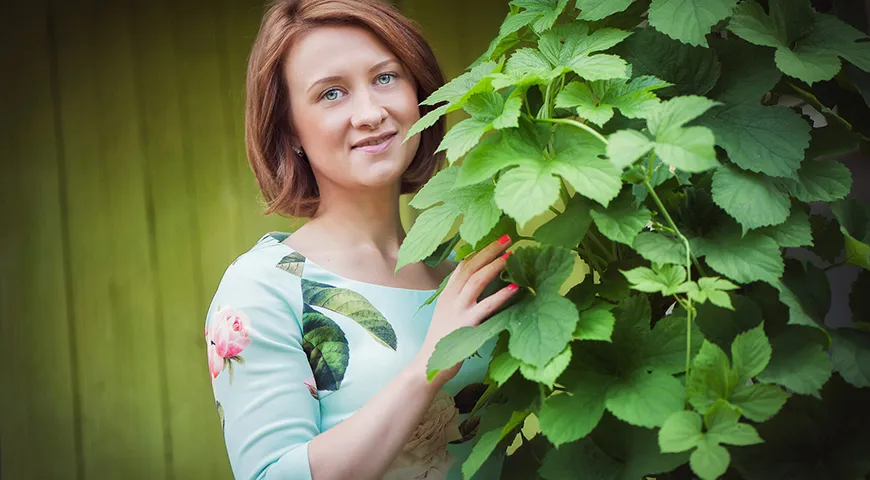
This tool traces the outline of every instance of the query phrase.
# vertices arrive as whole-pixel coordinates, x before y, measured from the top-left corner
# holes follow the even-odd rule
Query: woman
[[[433,269],[422,263],[407,265],[394,274],[398,249],[405,235],[400,222],[399,195],[417,191],[437,169],[443,157],[433,154],[444,132],[443,121],[403,142],[411,126],[429,110],[417,105],[444,82],[432,50],[412,24],[389,5],[373,0],[280,0],[268,8],[250,57],[247,81],[246,139],[249,158],[270,212],[311,219],[291,235],[270,233],[228,267],[209,310],[206,331],[210,371],[230,460],[236,478],[290,479],[461,478],[460,468],[471,447],[474,421],[462,425],[457,399],[466,399],[483,381],[494,341],[481,348],[482,358],[470,358],[426,382],[426,364],[438,340],[459,327],[478,325],[518,291],[513,284],[478,302],[482,289],[504,269],[510,238],[503,238],[455,266],[449,261]],[[448,274],[451,278],[435,304],[419,308]],[[481,478],[498,478],[498,463],[482,470]]]

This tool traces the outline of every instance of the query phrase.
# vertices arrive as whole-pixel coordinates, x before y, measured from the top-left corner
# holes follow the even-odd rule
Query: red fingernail
[[[502,259],[507,260],[510,255],[514,253],[512,251],[508,251],[501,257]]]
[[[514,291],[518,289],[518,285],[514,283],[512,283],[507,287],[510,291]]]
[[[509,242],[510,240],[510,236],[506,234],[504,235],[498,239],[498,243],[503,244],[505,244]]]

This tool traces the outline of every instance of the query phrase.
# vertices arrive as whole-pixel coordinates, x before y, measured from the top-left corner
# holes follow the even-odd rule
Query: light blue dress
[[[426,335],[435,303],[419,308],[436,290],[419,290],[390,287],[353,280],[331,273],[282,243],[289,234],[273,233],[263,236],[252,249],[241,255],[225,272],[208,311],[205,331],[209,365],[216,403],[232,470],[237,479],[272,479],[291,480],[312,478],[308,457],[308,444],[315,436],[350,417],[393,379],[416,355]],[[496,339],[492,339],[479,350],[480,356],[466,360],[456,377],[445,383],[439,404],[443,407],[447,396],[450,409],[458,409],[448,431],[462,435],[445,446],[453,464],[426,471],[425,462],[436,463],[448,456],[442,447],[419,457],[423,474],[402,473],[410,478],[461,479],[461,466],[470,452],[476,432],[476,421],[467,415],[484,390],[485,373]],[[493,455],[473,478],[486,480],[499,478],[503,460]],[[433,418],[450,416],[441,412],[432,415],[429,427],[441,428]],[[359,442],[377,441],[360,435]],[[335,452],[335,461],[341,461],[341,452]]]

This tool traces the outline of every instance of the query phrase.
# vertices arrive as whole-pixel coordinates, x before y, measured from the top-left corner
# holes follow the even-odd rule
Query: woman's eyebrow
[[[341,80],[343,77],[339,75],[334,75],[319,79],[310,85],[306,92],[310,92],[313,88],[320,84],[333,82]],[[399,64],[398,60],[394,58],[390,58],[377,63],[370,68],[369,72],[372,72],[381,68],[391,63]]]

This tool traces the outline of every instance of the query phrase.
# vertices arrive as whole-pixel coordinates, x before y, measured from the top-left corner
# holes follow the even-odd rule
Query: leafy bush
[[[506,232],[524,242],[509,259],[505,278],[524,287],[518,301],[477,327],[460,329],[442,340],[428,363],[431,376],[473,354],[489,340],[498,337],[488,375],[489,388],[473,412],[480,420],[476,444],[462,471],[468,479],[491,454],[501,455],[529,414],[538,417],[541,434],[526,439],[509,460],[516,478],[583,479],[699,478],[861,478],[870,471],[870,342],[868,301],[860,295],[870,291],[870,207],[847,198],[852,186],[851,172],[833,157],[853,150],[867,139],[851,122],[866,121],[870,44],[860,31],[831,14],[817,12],[807,0],[691,0],[575,0],[514,0],[496,38],[473,65],[422,103],[435,108],[416,124],[409,136],[429,126],[446,113],[462,109],[470,116],[453,126],[441,144],[451,165],[434,176],[410,204],[423,211],[401,247],[399,266],[421,260],[437,264],[453,250],[462,259]],[[850,299],[856,328],[829,329],[823,321],[832,304],[826,270],[847,263],[863,267]],[[564,290],[578,255],[590,272],[581,283]],[[517,235],[534,220],[541,224],[530,237]],[[458,234],[444,240],[461,216]]]

